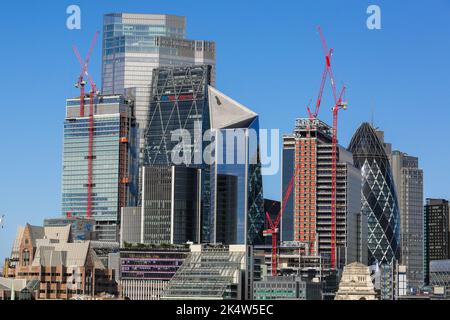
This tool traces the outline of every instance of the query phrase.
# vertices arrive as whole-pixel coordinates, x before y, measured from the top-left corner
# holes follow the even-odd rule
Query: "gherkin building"
[[[352,139],[348,148],[353,154],[355,166],[361,169],[362,181],[362,192],[361,199],[362,203],[361,213],[368,217],[368,236],[369,264],[391,264],[400,258],[400,219],[398,203],[390,163],[383,146],[376,133],[375,129],[368,123],[363,123],[357,130]]]

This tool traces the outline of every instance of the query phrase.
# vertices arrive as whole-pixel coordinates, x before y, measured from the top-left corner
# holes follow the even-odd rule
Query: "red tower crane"
[[[337,144],[338,122],[338,114],[339,110],[347,109],[347,104],[343,100],[346,89],[344,86],[338,98],[333,71],[331,65],[331,60],[334,50],[328,48],[323,32],[320,26],[317,27],[321,38],[323,50],[325,58],[325,69],[323,73],[319,94],[317,99],[314,113],[312,113],[308,105],[307,109],[310,119],[315,119],[317,118],[322,100],[323,92],[327,78],[329,75],[334,101],[334,105],[332,109],[333,118],[332,141],[332,164],[331,198],[331,267],[335,269],[336,265],[336,218],[337,206],[336,202],[337,184]]]
[[[343,100],[344,94],[345,96],[346,87],[344,86],[339,97],[337,101],[332,109],[333,117],[332,144],[332,170],[331,193],[331,217],[332,221],[331,226],[331,268],[335,269],[336,265],[336,230],[337,202],[336,198],[337,190],[337,149],[338,141],[337,137],[338,129],[338,114],[339,110],[344,110],[347,108],[347,104]]]
[[[73,49],[82,69],[77,85],[80,89],[80,117],[84,117],[84,101],[85,97],[84,88],[85,84],[84,79],[84,75],[88,78],[90,85],[89,102],[90,100],[89,109],[89,116],[88,139],[88,154],[87,158],[88,162],[88,170],[87,193],[87,204],[86,215],[88,219],[92,217],[92,208],[93,166],[93,147],[94,125],[94,104],[95,96],[98,94],[96,85],[88,71],[88,65],[91,55],[99,34],[99,32],[96,32],[93,39],[85,62],[84,63],[76,46],[73,46]]]
[[[333,97],[336,102],[337,95],[334,84],[334,79],[332,70],[331,65],[331,61],[332,55],[334,51],[332,48],[328,49],[327,43],[323,33],[322,29],[319,25],[317,28],[321,39],[325,60],[325,65],[324,70],[322,75],[322,79],[320,87],[318,96],[316,102],[314,113],[311,111],[309,106],[307,106],[307,111],[309,115],[310,119],[316,119],[318,115],[320,108],[322,100],[323,93],[327,78],[328,75],[330,75],[330,79],[333,91]]]
[[[295,177],[298,175],[300,168],[299,164],[297,167],[289,183],[282,201],[282,205],[280,210],[274,222],[272,220],[268,212],[266,212],[266,217],[268,224],[268,229],[263,231],[263,236],[272,236],[272,250],[271,254],[272,272],[272,276],[277,276],[278,262],[278,241],[279,225],[281,221],[282,215],[284,211],[292,191],[295,179]]]
[[[96,32],[92,41],[86,58],[84,63],[83,63],[80,55],[76,46],[73,46],[73,49],[82,67],[82,69],[80,75],[76,84],[75,83],[75,87],[80,89],[80,117],[84,117],[84,105],[85,89],[86,81],[84,81],[84,75],[88,72],[87,68],[92,54],[93,49],[97,40],[99,34],[100,33]]]

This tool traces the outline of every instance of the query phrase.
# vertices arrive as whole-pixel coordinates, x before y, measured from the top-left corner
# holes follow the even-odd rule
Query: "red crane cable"
[[[338,112],[342,109],[346,109],[346,104],[342,100],[346,90],[345,85],[342,90],[339,98],[332,110],[333,116],[332,144],[332,174],[331,197],[331,254],[331,268],[336,268],[336,235],[337,213],[337,151],[337,143],[338,121]]]
[[[342,100],[346,89],[344,86],[339,97],[337,95],[336,85],[331,64],[331,60],[334,50],[329,48],[329,51],[321,26],[317,27],[321,39],[325,61],[325,70],[322,76],[322,80],[318,96],[314,113],[311,112],[309,106],[307,109],[310,119],[315,119],[317,118],[322,100],[323,92],[327,77],[329,74],[334,101],[334,107],[332,108],[333,118],[332,141],[332,162],[331,169],[332,173],[331,190],[331,265],[332,269],[336,267],[336,218],[337,206],[336,202],[337,186],[337,145],[338,123],[338,111],[341,109],[346,109],[346,104],[344,104]]]
[[[331,59],[333,52],[334,52],[332,48],[328,50],[328,47],[324,36],[322,30],[320,26],[317,27],[321,39],[325,61],[325,65],[318,96],[316,101],[315,110],[313,114],[308,105],[307,107],[307,111],[309,115],[310,119],[316,119],[318,115],[320,108],[322,100],[323,93],[327,78],[327,75],[330,75],[330,80],[332,85],[333,93],[334,100],[336,101],[336,91],[334,85],[334,80],[333,73],[331,67]]]
[[[84,117],[84,86],[85,84],[83,79],[84,75],[88,78],[90,85],[90,89],[89,98],[90,102],[89,107],[89,116],[88,139],[88,154],[87,158],[88,162],[88,170],[87,193],[87,200],[86,215],[88,219],[92,217],[92,198],[93,176],[93,161],[94,157],[93,155],[94,133],[94,106],[95,96],[97,93],[96,85],[88,71],[88,65],[96,42],[98,38],[99,32],[96,32],[91,43],[85,62],[83,62],[78,50],[76,46],[72,47],[79,62],[82,67],[82,71],[80,75],[78,84],[81,92],[80,97],[80,117]]]
[[[277,237],[278,231],[278,227],[281,221],[282,215],[286,207],[288,201],[292,192],[293,187],[295,180],[295,178],[298,174],[301,168],[299,164],[298,164],[294,173],[289,183],[282,201],[282,205],[274,223],[270,216],[268,210],[266,213],[266,217],[269,224],[268,229],[264,230],[264,234],[268,236],[268,235],[272,235],[272,251],[271,255],[272,271],[272,276],[277,276],[277,250],[278,252],[277,245],[278,241]]]

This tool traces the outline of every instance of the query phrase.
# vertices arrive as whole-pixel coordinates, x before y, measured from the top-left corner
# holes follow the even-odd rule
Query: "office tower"
[[[186,21],[185,17],[171,15],[151,14],[112,13],[104,16],[103,28],[102,85],[103,94],[124,94],[124,89],[135,88],[136,117],[140,130],[140,148],[144,148],[144,136],[147,127],[151,92],[151,85],[153,69],[163,66],[169,66],[203,64],[215,65],[215,42],[186,39]],[[214,67],[211,80],[214,85],[215,72]]]
[[[353,153],[354,163],[361,171],[362,179],[362,190],[361,197],[362,201],[361,214],[368,216],[368,234],[369,264],[391,264],[400,259],[400,218],[397,197],[389,159],[381,142],[372,126],[367,123],[363,123],[358,129],[352,138],[348,150]]]
[[[214,88],[208,87],[209,113],[211,122],[214,150],[210,176],[211,198],[211,231],[213,243],[220,242],[218,238],[214,236],[220,227],[221,206],[219,200],[234,202],[233,196],[223,200],[220,177],[224,175],[236,177],[237,183],[235,220],[234,224],[229,224],[229,233],[233,236],[224,244],[243,244],[252,245],[264,243],[262,234],[265,218],[260,156],[259,141],[259,117],[256,113]]]
[[[208,104],[208,88],[211,82],[211,67],[206,65],[200,66],[172,67],[164,67],[154,70],[152,85],[152,99],[150,107],[147,129],[145,136],[144,165],[148,166],[159,165],[170,166],[176,164],[172,157],[172,151],[180,145],[179,136],[172,140],[174,130],[186,130],[190,136],[183,146],[191,152],[184,155],[180,149],[180,156],[184,161],[180,165],[203,168],[204,164],[202,156],[206,144],[203,140],[203,133],[211,128]]]
[[[141,239],[141,225],[142,221],[141,216],[141,207],[124,207],[121,210],[120,241],[120,246],[121,248],[128,244],[135,244],[140,243]]]
[[[163,166],[170,167],[174,165],[183,166],[195,169],[200,169],[201,204],[201,227],[200,234],[202,242],[210,242],[210,201],[211,203],[209,180],[209,166],[203,162],[203,151],[206,145],[203,141],[203,134],[210,129],[210,124],[208,102],[208,87],[211,80],[211,67],[206,65],[200,66],[170,67],[164,67],[154,70],[152,85],[152,99],[150,107],[147,129],[145,135],[144,166]],[[183,149],[175,153],[182,159],[180,161],[172,160],[172,151],[180,146],[179,136],[174,138],[175,130],[188,134],[188,138],[183,141]],[[157,187],[153,183],[153,188]]]
[[[450,241],[449,224],[449,204],[448,200],[440,199],[426,199],[425,210],[424,228],[425,230],[425,260],[424,264],[425,268],[425,283],[429,285],[430,262],[434,260],[445,260],[450,259],[450,246],[449,239]]]
[[[258,115],[210,86],[211,66],[167,67],[155,69],[152,85],[152,100],[150,106],[149,123],[147,127],[144,160],[146,167],[185,167],[198,172],[198,199],[191,199],[200,210],[198,236],[193,241],[205,243],[224,242],[228,244],[251,244],[262,241],[262,232],[264,221],[261,167],[259,148],[259,130]],[[227,219],[235,219],[227,222],[228,230],[224,230],[225,226],[218,223],[224,219],[224,209],[230,209]],[[149,185],[146,192],[152,193],[160,185],[155,179],[153,184]],[[214,152],[207,152],[211,145],[215,145]],[[225,194],[218,191],[220,188],[230,196],[225,200]],[[226,161],[229,154],[234,155],[230,162]],[[159,215],[159,209],[151,213]],[[237,187],[234,191],[233,184]]]
[[[120,249],[120,284],[121,296],[126,299],[135,300],[159,300],[168,283],[180,268],[190,252],[189,248],[185,246],[175,246],[160,246],[144,247],[134,246]]]
[[[120,95],[96,96],[94,103],[94,123],[92,173],[92,217],[96,223],[96,230],[99,241],[117,241],[118,229],[120,221],[120,208],[135,205],[138,197],[137,180],[137,128],[134,115],[133,102]],[[87,217],[88,167],[88,156],[89,116],[79,117],[79,98],[67,99],[66,117],[64,123],[64,141],[62,183],[62,214],[69,217]],[[89,104],[88,96],[85,100],[85,105]]]
[[[187,242],[193,242],[198,243],[200,240],[199,230],[201,195],[200,189],[201,183],[201,170],[199,169],[177,166],[143,166],[142,181],[141,234],[140,243],[149,244],[183,244]]]
[[[385,141],[385,133],[377,128],[378,129],[375,129],[376,134],[385,152],[389,159],[391,159],[392,149],[392,144]]]
[[[283,241],[296,241],[308,243],[310,255],[323,255],[327,260],[326,264],[330,264],[331,244],[331,188],[332,144],[332,128],[318,119],[297,119],[294,134],[283,137],[283,171],[282,176],[283,196],[294,173],[298,167],[295,182],[295,187],[283,214],[282,223],[282,233],[281,237]],[[336,240],[338,259],[340,267],[351,262],[360,261],[366,264],[365,244],[363,243],[365,230],[364,217],[360,216],[360,205],[361,175],[359,171],[353,164],[352,155],[343,148],[339,146],[337,164],[337,193]]]
[[[211,194],[216,196],[214,200],[215,216],[215,224],[214,226],[215,242],[225,244],[236,244],[238,240],[238,235],[236,231],[236,227],[238,222],[238,177],[233,175],[223,174],[218,174],[215,180],[217,192]]]
[[[424,254],[424,239],[423,234],[424,230],[423,225],[424,218],[423,203],[423,172],[418,165],[418,158],[410,156],[399,151],[393,151],[391,154],[391,161],[392,171],[398,197],[400,213],[400,237],[401,263],[406,267],[408,288],[417,292],[423,285],[424,273],[423,274]]]

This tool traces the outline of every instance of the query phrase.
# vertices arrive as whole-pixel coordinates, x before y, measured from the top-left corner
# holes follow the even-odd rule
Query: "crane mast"
[[[331,64],[331,60],[334,50],[328,48],[322,29],[319,25],[318,30],[320,35],[325,59],[325,64],[318,96],[316,103],[314,112],[311,111],[309,106],[307,106],[307,111],[310,119],[317,119],[321,105],[323,93],[328,76],[329,76],[334,100],[334,105],[332,109],[333,118],[332,139],[332,154],[331,173],[332,177],[331,186],[331,249],[330,255],[331,268],[335,270],[337,257],[336,252],[336,242],[337,190],[337,174],[338,138],[338,111],[347,109],[347,105],[343,100],[346,90],[344,85],[338,98],[334,76]],[[279,225],[288,200],[292,192],[295,178],[299,173],[300,164],[297,164],[295,172],[290,181],[282,201],[282,205],[275,221],[272,220],[268,212],[266,212],[266,217],[268,224],[268,229],[263,231],[263,236],[272,236],[272,250],[271,255],[272,275],[277,277],[278,259],[278,241]]]
[[[87,56],[84,63],[76,46],[73,46],[73,50],[82,68],[80,76],[76,86],[80,89],[80,117],[84,117],[85,84],[84,77],[85,75],[89,81],[90,86],[89,99],[89,114],[88,137],[88,154],[87,159],[88,163],[87,196],[86,217],[91,219],[92,213],[92,197],[93,177],[93,161],[94,157],[93,153],[94,135],[94,107],[95,99],[98,94],[96,85],[88,71],[88,65],[95,45],[99,36],[99,32],[96,32],[91,43]]]

